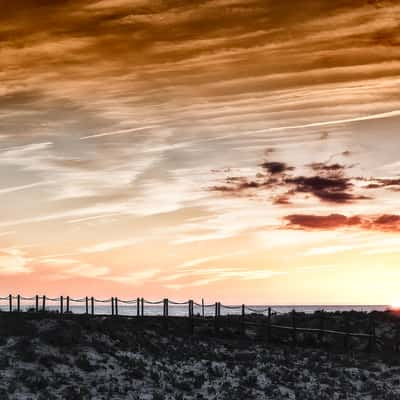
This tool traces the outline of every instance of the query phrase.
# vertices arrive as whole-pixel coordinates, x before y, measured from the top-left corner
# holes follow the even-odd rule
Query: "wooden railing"
[[[7,312],[23,312],[21,302],[31,302],[27,312],[42,313],[49,311],[56,311],[59,315],[72,314],[71,303],[79,304],[82,308],[82,314],[96,316],[103,315],[144,318],[146,316],[155,316],[145,314],[146,306],[152,307],[159,306],[162,311],[157,316],[163,316],[166,328],[169,318],[178,318],[170,314],[171,306],[183,308],[187,307],[187,314],[178,316],[189,318],[191,331],[194,331],[195,321],[208,320],[213,319],[215,331],[219,331],[222,318],[233,316],[239,321],[241,331],[245,333],[246,327],[261,325],[248,318],[251,315],[263,315],[262,326],[265,330],[265,336],[268,341],[272,338],[271,331],[276,330],[289,331],[292,337],[293,342],[296,343],[298,335],[302,333],[316,334],[321,342],[325,335],[343,336],[344,340],[344,347],[348,350],[350,337],[355,337],[368,340],[369,348],[374,349],[379,339],[376,335],[374,320],[370,318],[368,332],[350,332],[348,319],[344,317],[345,330],[325,329],[326,314],[322,310],[319,314],[319,328],[307,327],[298,327],[297,312],[293,309],[290,316],[290,324],[278,324],[274,322],[280,314],[288,317],[288,313],[281,313],[269,306],[225,305],[220,302],[206,304],[203,299],[200,304],[192,300],[180,302],[174,301],[167,298],[157,301],[146,300],[142,297],[129,300],[124,300],[117,297],[112,297],[108,299],[98,299],[94,297],[73,298],[69,296],[61,296],[54,298],[45,295],[39,296],[26,297],[19,295],[14,296],[10,294],[5,297],[0,297],[0,301],[8,302]],[[135,313],[130,315],[120,315],[120,305],[134,307]],[[110,314],[96,313],[96,304],[109,305]],[[50,309],[48,303],[57,303]],[[222,316],[221,309],[227,310]],[[194,313],[197,306],[198,312]]]

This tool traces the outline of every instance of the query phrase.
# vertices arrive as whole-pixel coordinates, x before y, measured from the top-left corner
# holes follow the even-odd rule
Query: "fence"
[[[73,313],[73,308],[81,314],[103,316],[107,315],[123,317],[133,317],[142,318],[146,316],[162,316],[166,327],[168,327],[168,318],[185,317],[189,318],[191,332],[194,331],[195,321],[212,319],[214,323],[214,329],[219,332],[222,320],[227,317],[235,317],[239,323],[240,329],[244,334],[247,327],[257,327],[261,328],[267,341],[272,339],[272,330],[288,332],[292,337],[293,344],[297,342],[298,335],[304,333],[317,335],[321,344],[325,335],[342,336],[345,350],[349,350],[349,339],[353,337],[367,339],[369,349],[374,349],[379,340],[376,335],[374,319],[370,319],[367,333],[363,332],[351,332],[348,318],[344,319],[344,330],[328,329],[324,326],[328,316],[322,310],[319,314],[319,328],[298,326],[297,313],[293,308],[290,314],[281,313],[269,306],[225,305],[220,302],[206,304],[203,299],[201,303],[190,300],[179,302],[173,301],[167,298],[157,301],[152,301],[137,297],[136,299],[126,300],[115,297],[107,299],[98,299],[93,297],[73,298],[69,296],[61,296],[54,298],[45,295],[39,296],[26,297],[19,295],[0,297],[0,301],[8,303],[6,310],[11,313],[24,311],[37,313],[49,311],[54,311],[61,315]],[[284,324],[276,324],[277,315],[285,316],[291,322]],[[255,315],[262,316],[261,323],[248,317]],[[120,313],[121,309],[129,309],[128,313]],[[220,310],[225,310],[223,315]],[[170,311],[175,311],[175,315]]]

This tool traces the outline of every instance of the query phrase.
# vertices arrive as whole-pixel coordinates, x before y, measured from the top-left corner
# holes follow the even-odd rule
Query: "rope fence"
[[[268,306],[230,305],[217,302],[208,304],[202,299],[201,304],[193,300],[177,301],[165,299],[155,301],[138,297],[133,299],[122,299],[115,297],[104,299],[99,299],[92,297],[72,298],[68,296],[51,297],[37,295],[29,297],[11,294],[0,298],[0,312],[34,312],[38,313],[51,312],[61,314],[80,314],[104,316],[108,315],[128,317],[160,316],[164,317],[165,328],[168,328],[168,317],[185,317],[189,319],[190,329],[194,330],[195,320],[214,320],[214,328],[216,332],[220,330],[222,323],[230,317],[239,321],[240,329],[244,335],[248,327],[261,326],[268,341],[272,338],[272,331],[288,331],[292,336],[293,342],[297,341],[298,334],[316,334],[321,342],[325,334],[344,337],[344,347],[348,350],[350,338],[355,337],[366,339],[373,348],[379,340],[375,332],[375,325],[372,319],[367,328],[368,332],[351,332],[348,318],[344,318],[342,322],[342,329],[335,329],[328,327],[330,320],[334,321],[334,317],[328,317],[323,310],[318,311],[319,324],[318,328],[298,326],[301,314],[294,309],[290,312],[283,312]],[[287,318],[283,323],[276,323],[275,318]],[[221,313],[221,309],[226,311]]]

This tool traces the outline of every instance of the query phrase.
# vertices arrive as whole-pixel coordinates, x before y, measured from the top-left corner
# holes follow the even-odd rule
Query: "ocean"
[[[293,310],[299,312],[312,313],[316,311],[323,310],[328,312],[345,311],[360,311],[364,312],[379,311],[384,311],[391,307],[385,305],[271,305],[272,312],[279,313],[287,313]],[[118,311],[119,315],[133,316],[137,315],[137,308],[136,301],[132,303],[126,303],[120,300],[118,303]],[[171,316],[187,316],[189,312],[188,304],[170,304],[168,308],[168,314]],[[112,301],[95,301],[94,308],[94,313],[102,315],[111,315],[112,311],[111,302]],[[163,304],[150,304],[145,302],[144,307],[144,315],[150,315],[152,316],[163,315]],[[243,312],[241,305],[225,305],[221,304],[220,315],[239,315]],[[85,299],[76,299],[80,302],[70,300],[70,312],[83,315],[86,311]],[[254,313],[267,314],[269,305],[246,305],[245,310],[246,314]],[[52,299],[46,298],[45,311],[60,311],[60,303],[59,298]],[[35,300],[20,300],[20,310],[25,311],[35,308]],[[212,316],[215,314],[215,304],[206,304],[204,308],[204,316]],[[6,312],[9,311],[9,299],[4,297],[0,301],[0,311]],[[200,303],[194,303],[193,310],[195,315],[202,315],[203,309]],[[12,310],[17,311],[17,297],[12,299]],[[39,301],[39,310],[43,308],[42,298],[40,296]],[[88,309],[91,314],[91,304],[89,299]],[[64,298],[64,313],[66,309],[66,298]]]

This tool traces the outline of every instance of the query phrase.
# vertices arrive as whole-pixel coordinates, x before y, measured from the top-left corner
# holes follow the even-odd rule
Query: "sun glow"
[[[400,300],[396,300],[392,302],[390,306],[391,309],[394,310],[400,310]]]

